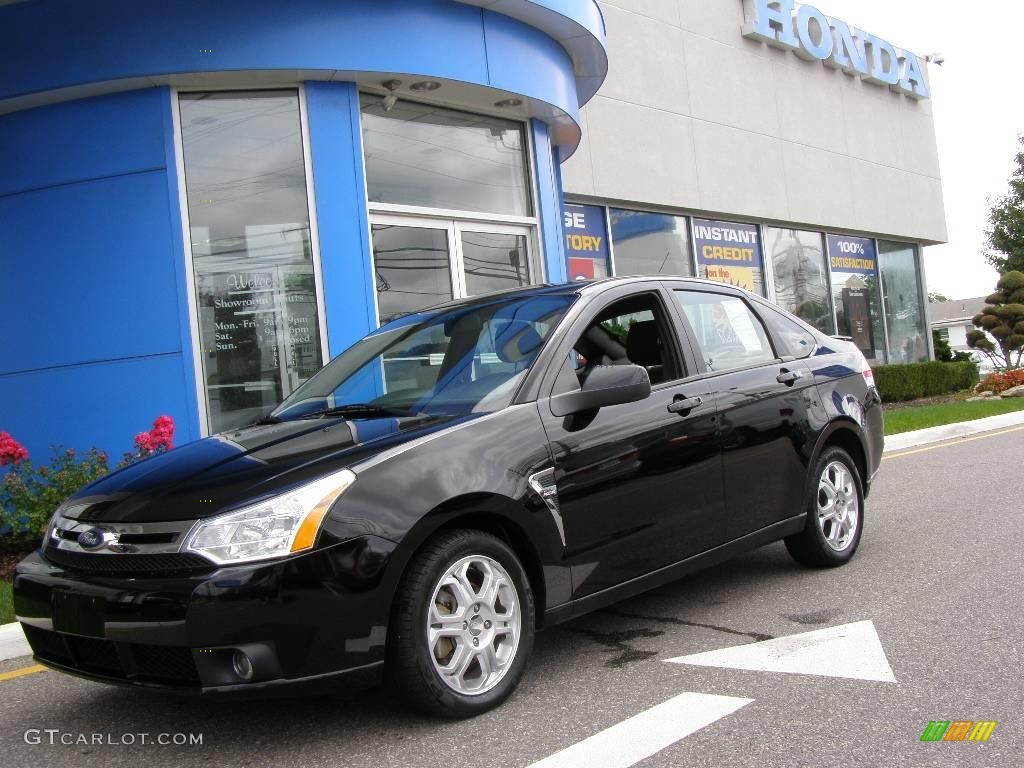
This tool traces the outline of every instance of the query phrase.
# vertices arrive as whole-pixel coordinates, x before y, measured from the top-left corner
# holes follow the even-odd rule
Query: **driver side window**
[[[599,313],[576,340],[558,375],[553,394],[558,394],[580,388],[593,368],[602,365],[640,365],[646,369],[653,385],[682,378],[682,368],[671,336],[672,331],[656,295],[650,292],[614,302]]]

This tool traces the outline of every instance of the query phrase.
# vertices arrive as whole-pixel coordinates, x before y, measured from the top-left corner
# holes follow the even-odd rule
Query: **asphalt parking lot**
[[[855,559],[841,570],[817,571],[797,567],[781,543],[541,634],[526,679],[508,704],[475,720],[453,723],[428,720],[400,709],[382,689],[347,697],[227,702],[176,698],[94,684],[46,671],[0,681],[0,761],[5,767],[26,766],[214,765],[395,766],[519,766],[608,765],[679,766],[1020,766],[1024,761],[1022,658],[1024,654],[1024,565],[1019,496],[1024,427],[966,441],[887,456],[869,504],[863,542]],[[921,734],[930,721],[997,721],[988,742],[921,742]],[[203,734],[199,745],[121,744],[123,734]],[[708,667],[666,660],[757,642],[766,643],[753,651],[702,660]],[[114,744],[59,744],[61,734],[100,734]],[[777,643],[775,639],[821,630],[833,640],[815,644],[820,635]],[[0,673],[25,668],[30,658],[0,662]],[[773,671],[783,657],[810,674]],[[52,746],[44,729],[60,729]]]

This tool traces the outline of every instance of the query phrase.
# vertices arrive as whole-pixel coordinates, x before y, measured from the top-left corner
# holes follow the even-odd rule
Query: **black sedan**
[[[419,708],[452,718],[477,714],[504,701],[522,677],[537,630],[627,597],[780,538],[799,562],[813,566],[839,566],[852,557],[862,537],[866,497],[882,457],[882,415],[870,368],[852,343],[827,336],[760,298],[729,286],[688,279],[620,278],[558,286],[541,286],[454,302],[395,320],[348,348],[257,424],[192,443],[113,473],[81,491],[56,511],[40,549],[17,567],[14,606],[38,661],[55,669],[106,682],[212,694],[334,682],[386,681]]]

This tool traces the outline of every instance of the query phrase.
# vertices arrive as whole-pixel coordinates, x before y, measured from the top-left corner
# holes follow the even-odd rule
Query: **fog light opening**
[[[242,651],[237,650],[233,652],[232,661],[232,665],[235,673],[242,681],[248,681],[252,679],[254,674],[254,668],[250,657]]]

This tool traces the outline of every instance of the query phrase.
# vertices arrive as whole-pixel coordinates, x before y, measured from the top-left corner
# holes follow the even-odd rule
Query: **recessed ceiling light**
[[[438,81],[427,81],[422,81],[411,84],[410,89],[414,91],[433,91],[439,89],[441,85]]]
[[[523,100],[518,98],[505,98],[494,103],[494,106],[498,108],[509,108],[521,106],[523,104]]]

